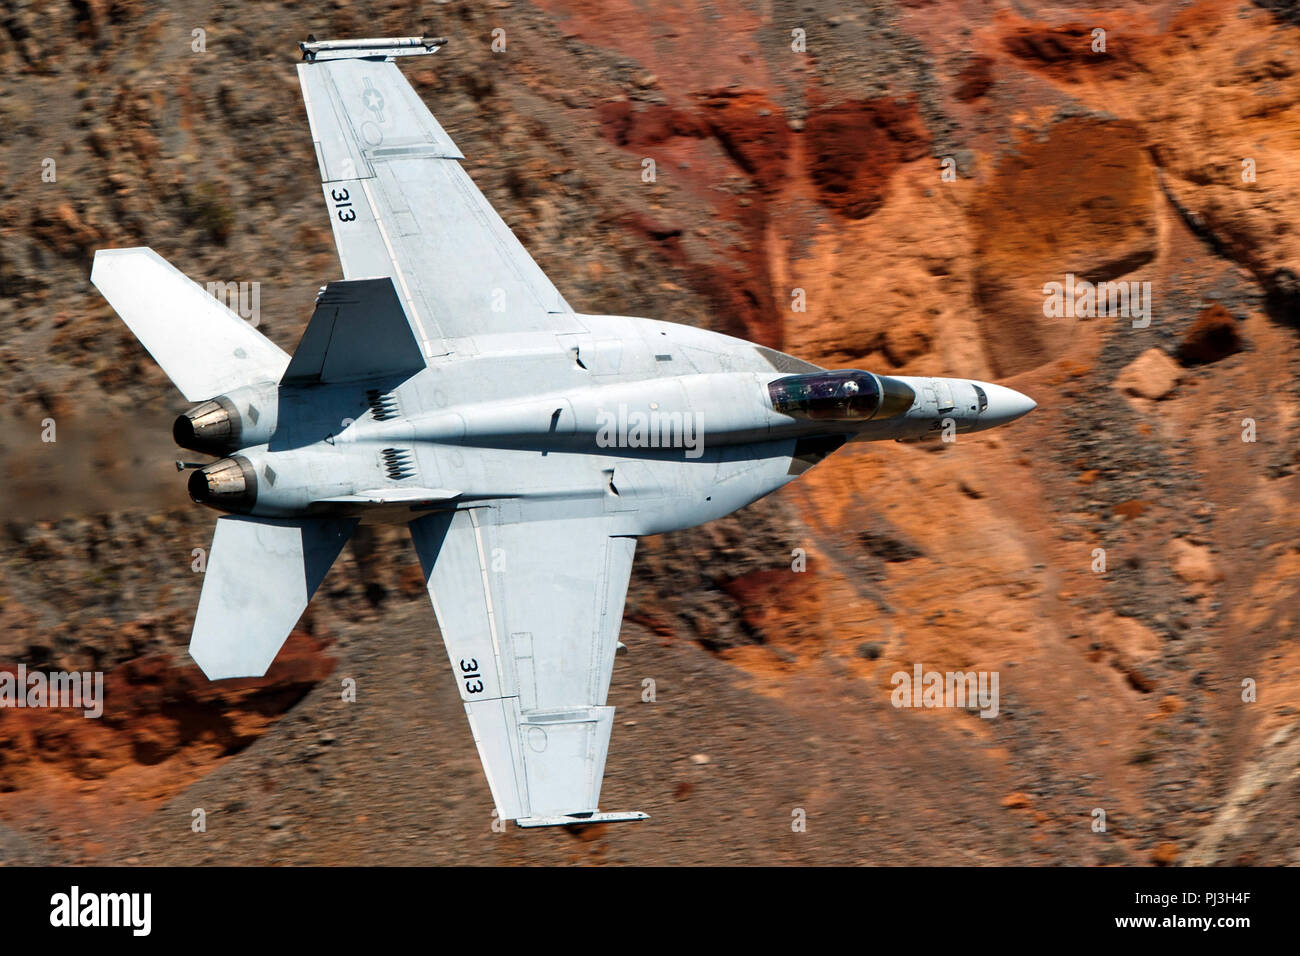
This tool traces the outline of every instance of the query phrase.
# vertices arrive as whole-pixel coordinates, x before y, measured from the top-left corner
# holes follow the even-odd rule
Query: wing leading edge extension
[[[603,517],[499,524],[496,510],[484,509],[429,515],[410,524],[449,659],[500,817],[528,826],[645,819],[645,813],[599,813],[598,806],[614,711],[606,702],[635,545],[633,538],[610,537]]]

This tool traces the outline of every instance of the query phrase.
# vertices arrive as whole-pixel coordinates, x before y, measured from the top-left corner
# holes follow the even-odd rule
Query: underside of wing
[[[411,523],[412,536],[420,556],[451,665],[499,814],[527,826],[645,818],[641,813],[599,814],[598,805],[614,711],[606,702],[635,545],[632,538],[611,537],[603,517],[503,523],[493,508],[433,514]]]
[[[455,340],[471,336],[534,330],[581,331],[581,327],[565,300],[470,179],[460,163],[464,157],[403,76],[396,63],[378,56],[302,62],[299,75],[321,172],[324,192],[345,279],[392,276],[426,356],[458,350]]]

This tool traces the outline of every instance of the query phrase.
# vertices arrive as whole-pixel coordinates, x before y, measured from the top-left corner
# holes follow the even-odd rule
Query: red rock
[[[809,163],[809,173],[822,203],[848,219],[862,219],[874,212],[884,201],[892,176],[903,163],[914,161],[925,156],[930,140],[913,103],[900,104],[894,99],[855,101],[813,108],[803,129]]]
[[[1173,842],[1162,842],[1152,850],[1151,857],[1152,862],[1161,866],[1169,866],[1175,863],[1179,852],[1178,848]]]
[[[1183,336],[1178,349],[1178,358],[1183,365],[1206,364],[1218,361],[1242,350],[1242,339],[1232,315],[1218,302],[1201,312],[1194,323]]]
[[[994,83],[993,61],[989,56],[976,55],[957,77],[960,83],[954,95],[965,103],[982,97]]]

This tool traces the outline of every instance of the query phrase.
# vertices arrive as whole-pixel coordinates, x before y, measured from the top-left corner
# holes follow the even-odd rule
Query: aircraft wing
[[[606,517],[591,517],[503,523],[497,509],[472,509],[428,515],[410,524],[449,658],[499,815],[525,826],[644,819],[645,813],[599,813],[598,803],[615,708],[605,706],[635,546],[633,538],[610,536]]]
[[[345,279],[392,277],[425,357],[474,348],[456,339],[489,334],[540,330],[583,331],[571,308],[467,175],[459,161],[465,158],[395,65],[376,50],[364,49],[299,64],[299,76],[321,174],[324,194]]]

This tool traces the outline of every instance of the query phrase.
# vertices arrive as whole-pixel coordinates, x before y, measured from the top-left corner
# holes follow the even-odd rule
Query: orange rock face
[[[213,683],[207,680],[190,659],[161,655],[133,658],[103,676],[102,716],[89,718],[79,709],[6,709],[0,727],[0,788],[6,813],[20,814],[36,807],[66,815],[64,822],[112,824],[124,817],[143,816],[202,776],[221,760],[245,749],[332,670],[334,663],[317,640],[295,630],[265,677]]]
[[[848,219],[864,219],[882,206],[894,176],[904,164],[921,159],[929,152],[930,140],[917,115],[913,104],[899,105],[889,100],[854,101],[812,108],[803,129],[805,165],[818,198],[824,205]]]
[[[744,333],[828,366],[992,378],[1033,394],[1040,409],[1013,429],[937,449],[848,448],[802,478],[788,498],[807,525],[808,575],[777,568],[719,582],[761,642],[722,653],[785,701],[796,675],[829,657],[885,694],[890,674],[919,660],[938,668],[999,668],[1028,708],[1041,707],[1078,748],[1057,770],[1137,776],[1109,791],[1133,802],[1169,753],[1139,730],[1152,713],[1181,715],[1185,692],[1199,712],[1225,714],[1190,674],[1231,684],[1226,654],[1249,654],[1250,626],[1215,615],[1212,605],[1281,559],[1298,515],[1284,493],[1242,500],[1243,484],[1259,488],[1267,456],[1293,482],[1289,453],[1241,442],[1241,419],[1254,413],[1294,422],[1294,379],[1296,223],[1300,212],[1289,169],[1296,155],[1297,29],[1259,10],[1213,1],[1178,10],[1135,5],[1089,18],[954,2],[906,5],[901,27],[954,69],[937,76],[948,130],[916,95],[858,96],[825,78],[842,77],[832,53],[813,48],[813,68],[782,80],[802,89],[796,105],[764,84],[758,65],[729,94],[731,103],[763,103],[763,121],[752,126],[759,160],[724,145],[733,175],[749,180],[752,206],[708,199],[711,238],[730,209],[743,253],[744,323]],[[1049,283],[1123,283],[1143,311],[1053,315],[1044,307]],[[671,44],[655,46],[659,89],[672,108],[653,128],[703,148],[719,130],[679,112],[693,97],[689,74],[663,69]],[[1022,765],[1010,759],[1011,807],[1042,806]],[[674,240],[683,264],[716,279],[715,250]],[[882,534],[907,544],[904,560],[880,560],[863,549]],[[1240,551],[1242,520],[1264,550],[1223,561],[1211,551]],[[689,223],[688,200],[665,195],[666,219]],[[1174,862],[1176,840],[1140,857],[1145,862]],[[1278,352],[1239,355],[1257,332]],[[1150,696],[1172,686],[1174,709],[1152,706]],[[1234,725],[1240,742],[1258,740],[1249,722]],[[713,278],[699,278],[698,289],[717,297]]]

